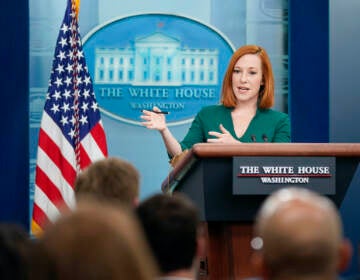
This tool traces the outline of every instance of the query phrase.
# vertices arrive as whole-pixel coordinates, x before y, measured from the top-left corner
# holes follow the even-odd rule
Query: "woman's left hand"
[[[219,126],[221,132],[211,131],[209,131],[209,135],[214,136],[217,138],[212,138],[207,140],[207,142],[212,143],[240,143],[240,141],[239,141],[234,138],[233,137],[228,130],[227,131],[221,123]]]

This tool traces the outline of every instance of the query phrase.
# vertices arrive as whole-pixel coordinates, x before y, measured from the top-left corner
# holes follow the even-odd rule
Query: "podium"
[[[201,218],[206,228],[207,244],[207,251],[201,263],[200,279],[240,279],[256,276],[251,267],[250,260],[252,252],[250,244],[252,236],[252,225],[259,206],[271,191],[277,188],[292,186],[303,187],[323,191],[322,187],[330,184],[329,188],[324,188],[324,194],[331,198],[339,208],[360,161],[360,144],[354,143],[250,143],[228,144],[202,143],[196,145],[185,155],[162,183],[162,190],[167,193],[182,192],[192,199],[199,209]],[[296,183],[264,184],[259,181],[265,174],[244,174],[248,177],[246,183],[236,182],[240,189],[249,189],[247,185],[250,180],[256,180],[261,188],[265,188],[268,192],[256,192],[256,186],[250,189],[256,193],[242,194],[234,193],[234,181],[238,180],[243,174],[237,174],[237,160],[249,161],[258,167],[262,161],[273,163],[274,167],[280,160],[290,166],[294,160],[300,167],[294,168],[301,171],[308,170],[302,166],[314,166],[321,161],[321,167],[312,169],[317,171],[327,169],[323,167],[328,162],[331,170],[326,174],[315,174],[315,171],[311,171],[309,183]],[[295,174],[288,174],[284,177],[294,178]],[[305,174],[297,174],[297,178],[303,178]],[[279,169],[273,168],[279,176]]]

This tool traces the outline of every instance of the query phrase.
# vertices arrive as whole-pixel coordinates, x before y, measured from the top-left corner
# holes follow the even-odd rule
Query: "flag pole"
[[[75,144],[76,166],[76,174],[80,173],[81,169],[80,141],[80,137],[79,114],[79,100],[78,77],[78,57],[77,44],[76,39],[77,41],[78,20],[79,4],[79,0],[72,0],[72,13],[75,13],[75,15],[72,19],[71,23],[72,41],[72,46],[71,46],[73,54],[73,62],[72,66],[73,70],[73,85],[74,99],[73,104],[74,108],[75,128]]]
[[[76,18],[78,19],[79,12],[80,6],[80,0],[72,0],[73,4],[75,7]]]

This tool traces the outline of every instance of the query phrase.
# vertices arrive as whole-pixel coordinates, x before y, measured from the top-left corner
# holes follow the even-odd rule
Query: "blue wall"
[[[360,0],[330,0],[330,9],[329,13],[330,31],[329,35],[330,45],[330,69],[329,73],[330,81],[330,102],[329,106],[330,110],[330,142],[360,142],[360,112],[359,108],[360,100],[359,84],[360,80],[360,60],[359,56],[360,44],[360,20],[359,16],[360,8]]]
[[[28,43],[29,39],[28,26],[28,1],[18,0],[13,1],[7,1],[6,4],[2,4],[2,14],[0,18],[0,26],[2,26],[2,41],[0,45],[0,58],[2,68],[0,77],[2,106],[1,110],[4,117],[1,122],[2,126],[0,146],[2,148],[0,162],[0,221],[5,222],[16,221],[28,227],[29,174],[28,163],[28,122],[28,60],[29,54]]]
[[[329,9],[328,0],[308,0],[294,1],[289,0],[289,63],[290,67],[289,72],[290,81],[289,90],[289,110],[292,128],[292,142],[329,142],[329,26],[328,22],[329,18]]]

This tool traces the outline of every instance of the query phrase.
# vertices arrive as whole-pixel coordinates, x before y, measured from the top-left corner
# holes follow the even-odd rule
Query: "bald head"
[[[257,237],[259,236],[262,247],[261,251],[264,264],[273,275],[318,275],[324,273],[336,273],[338,267],[339,257],[339,251],[343,242],[341,219],[335,206],[328,198],[319,195],[307,189],[293,188],[286,188],[273,193],[263,204],[257,216],[255,229]]]

